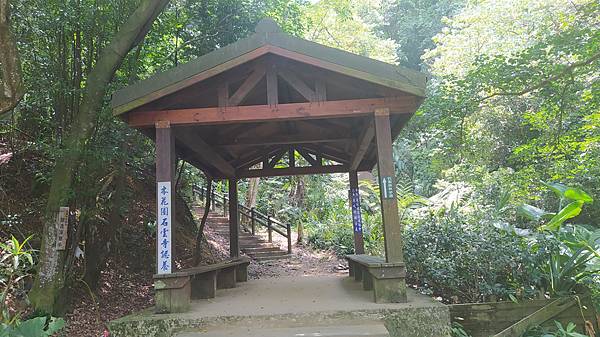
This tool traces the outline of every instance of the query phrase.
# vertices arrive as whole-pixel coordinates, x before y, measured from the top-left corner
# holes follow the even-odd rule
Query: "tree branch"
[[[524,89],[520,91],[512,92],[496,92],[486,96],[480,99],[480,103],[484,101],[497,96],[521,96],[528,93],[533,91],[544,87],[550,83],[559,79],[573,72],[577,68],[585,66],[590,64],[599,59],[600,59],[600,52],[593,55],[587,59],[581,61],[575,62],[569,65],[560,72],[552,76],[547,78],[532,86]]]

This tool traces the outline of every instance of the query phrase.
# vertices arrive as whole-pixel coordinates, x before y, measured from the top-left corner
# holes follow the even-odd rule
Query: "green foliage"
[[[532,298],[538,295],[537,286],[543,277],[538,266],[549,258],[556,249],[553,241],[539,241],[535,248],[514,231],[496,228],[491,221],[480,216],[462,214],[456,209],[426,216],[418,223],[407,228],[405,232],[405,258],[410,282],[417,285],[421,291],[438,296],[449,302],[478,302],[492,299],[501,300],[509,300],[513,298]]]
[[[52,336],[64,328],[65,323],[64,319],[52,317],[49,318],[45,317],[37,317],[19,322],[12,326],[5,325],[0,333],[0,337],[41,337]]]
[[[4,324],[11,324],[19,319],[19,315],[12,315],[7,304],[8,295],[14,293],[22,288],[22,280],[26,277],[30,275],[34,266],[33,250],[25,246],[31,238],[31,236],[20,242],[13,236],[10,240],[5,243],[0,243],[0,286],[2,286],[0,300],[0,322]]]
[[[465,331],[463,326],[460,323],[456,322],[452,322],[451,329],[451,336],[454,337],[470,337],[470,335]]]
[[[570,321],[565,328],[560,322],[554,321],[556,328],[552,329],[540,327],[534,327],[525,332],[521,337],[587,337],[586,335],[580,334],[575,331],[577,325]]]
[[[544,218],[549,220],[540,227],[543,230],[547,230],[554,231],[559,230],[561,226],[564,222],[577,216],[581,213],[584,203],[593,203],[593,198],[584,191],[578,188],[565,186],[565,185],[557,183],[543,183],[548,187],[560,198],[560,205],[562,205],[569,200],[572,201],[556,213],[547,212],[538,208],[537,207],[525,204],[519,207],[520,213],[530,219],[538,222]]]

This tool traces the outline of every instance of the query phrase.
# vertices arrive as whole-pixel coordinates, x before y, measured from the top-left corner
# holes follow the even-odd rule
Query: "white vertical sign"
[[[171,273],[171,256],[172,252],[171,247],[171,227],[172,222],[171,205],[171,182],[158,182],[157,185],[157,274],[166,274]]]
[[[57,228],[56,247],[57,250],[66,250],[66,245],[68,234],[69,209],[69,207],[60,207],[57,215],[56,224]]]

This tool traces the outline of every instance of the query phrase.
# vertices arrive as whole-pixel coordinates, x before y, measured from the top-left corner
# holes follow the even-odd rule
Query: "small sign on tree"
[[[56,250],[65,250],[67,241],[68,233],[69,209],[69,207],[60,207],[57,215],[56,224],[57,229],[56,246]]]

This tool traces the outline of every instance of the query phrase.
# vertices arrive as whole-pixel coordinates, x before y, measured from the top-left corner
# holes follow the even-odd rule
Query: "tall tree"
[[[453,16],[463,5],[465,1],[447,0],[383,0],[380,8],[380,12],[382,17],[382,21],[378,28],[381,30],[383,36],[393,40],[397,43],[397,53],[398,59],[401,65],[415,69],[420,69],[422,64],[421,57],[425,51],[434,47],[433,37],[441,31],[444,26],[444,18]]]
[[[19,56],[15,40],[11,32],[10,25],[10,4],[9,0],[0,0],[0,115],[13,109],[23,96],[24,92],[22,82],[20,62]]]
[[[65,297],[64,293],[66,276],[70,267],[68,261],[73,252],[69,249],[60,252],[56,250],[57,234],[56,217],[59,207],[69,205],[71,201],[73,178],[81,164],[81,157],[97,121],[95,117],[102,105],[106,90],[116,71],[129,51],[142,41],[155,19],[167,4],[169,0],[143,0],[113,38],[109,45],[105,47],[87,79],[82,101],[74,118],[73,125],[64,142],[64,149],[57,159],[52,178],[52,182],[44,215],[44,229],[37,276],[29,298],[37,309],[51,313],[56,313],[62,311]],[[71,233],[78,233],[77,228],[75,228]]]

